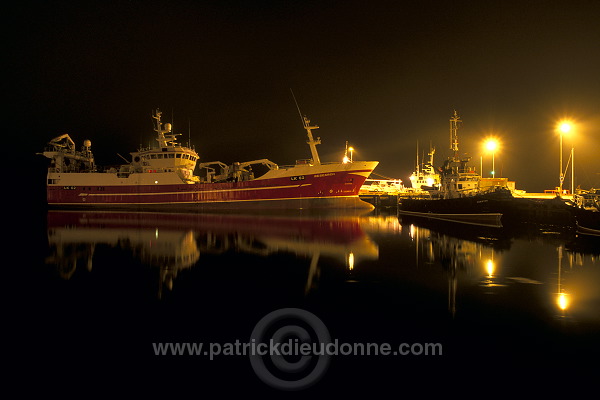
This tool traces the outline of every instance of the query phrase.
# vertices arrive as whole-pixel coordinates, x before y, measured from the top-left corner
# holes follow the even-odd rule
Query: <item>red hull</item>
[[[220,208],[300,208],[373,207],[358,199],[358,193],[366,178],[363,171],[354,170],[302,176],[302,180],[293,180],[287,177],[240,182],[155,185],[76,186],[48,185],[47,190],[48,205],[61,206],[98,206],[116,208],[162,208],[166,207],[179,209]]]

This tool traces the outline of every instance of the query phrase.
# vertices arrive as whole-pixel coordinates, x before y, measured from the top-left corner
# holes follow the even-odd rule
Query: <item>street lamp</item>
[[[562,146],[563,140],[563,134],[568,134],[572,131],[573,125],[570,121],[564,120],[558,123],[559,139],[559,152],[560,150],[559,159],[560,168],[559,183],[559,195],[562,196],[563,192],[564,173],[563,170],[563,150]],[[571,152],[571,164],[572,178],[571,176],[572,184],[572,193],[574,190],[574,170],[573,165],[574,151],[574,147],[572,147]]]
[[[495,177],[495,151],[498,149],[499,145],[497,140],[493,138],[487,139],[484,145],[486,150],[491,152],[492,154],[492,177],[496,178]]]
[[[354,149],[353,147],[349,147],[348,149],[350,152],[350,163],[354,162],[353,161],[353,153]]]

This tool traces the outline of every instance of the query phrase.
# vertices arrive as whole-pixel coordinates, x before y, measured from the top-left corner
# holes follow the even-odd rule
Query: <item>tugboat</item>
[[[373,208],[358,198],[358,193],[365,180],[377,165],[377,161],[321,162],[316,146],[321,143],[320,138],[314,139],[312,131],[319,126],[312,125],[305,115],[302,120],[312,157],[308,159],[298,160],[295,165],[281,166],[267,159],[239,162],[228,165],[219,161],[198,163],[200,155],[192,148],[183,146],[175,140],[178,134],[173,133],[171,124],[161,122],[161,113],[158,109],[154,114],[157,147],[141,148],[131,153],[131,159],[121,166],[101,168],[96,164],[91,148],[91,141],[85,139],[81,150],[77,150],[74,142],[67,133],[51,140],[42,155],[50,159],[47,177],[47,202],[51,207],[161,210],[179,210],[194,211],[213,208],[242,209]],[[252,166],[262,165],[267,171],[259,176],[255,176]],[[203,172],[200,176],[193,174],[196,166]]]
[[[424,217],[441,220],[458,222],[477,225],[500,227],[502,213],[491,207],[492,201],[497,199],[512,198],[509,189],[499,188],[484,192],[480,188],[481,176],[476,172],[474,167],[468,165],[471,159],[470,157],[459,157],[458,129],[462,121],[455,110],[453,115],[450,119],[450,145],[453,155],[447,158],[440,170],[440,181],[439,186],[413,196],[404,197],[400,198],[398,206],[399,214]],[[433,164],[433,152],[430,152],[431,164]],[[434,169],[432,165],[428,172]]]

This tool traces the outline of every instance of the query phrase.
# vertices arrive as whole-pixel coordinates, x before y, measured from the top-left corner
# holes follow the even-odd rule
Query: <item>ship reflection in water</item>
[[[45,263],[55,266],[60,277],[68,279],[80,269],[92,271],[96,248],[102,246],[122,249],[142,264],[158,271],[158,297],[166,289],[173,290],[174,283],[181,272],[202,265],[202,256],[232,253],[268,257],[282,252],[306,260],[306,280],[304,284],[304,295],[317,288],[322,266],[326,268],[343,266],[347,273],[343,276],[346,282],[354,282],[352,274],[362,263],[372,270],[390,264],[399,269],[431,270],[431,279],[437,278],[436,271],[443,270],[447,276],[448,310],[452,316],[457,312],[457,297],[460,284],[472,291],[476,286],[482,294],[499,294],[509,286],[525,287],[531,285],[544,287],[548,298],[563,312],[572,306],[576,309],[579,297],[583,303],[598,305],[600,281],[592,279],[584,286],[585,276],[600,277],[600,250],[597,239],[589,239],[566,232],[527,230],[508,232],[501,229],[435,222],[392,216],[321,215],[304,217],[279,215],[136,213],[72,211],[49,211],[48,216],[48,232],[49,254]],[[391,240],[396,251],[389,254],[390,259],[380,259],[378,242],[386,243]],[[421,279],[421,274],[413,274],[412,279]]]
[[[437,376],[463,377],[453,366],[465,362],[471,372],[492,359],[499,372],[507,362],[511,368],[551,368],[551,362],[568,361],[577,366],[578,356],[600,353],[597,342],[600,325],[600,250],[598,239],[579,236],[573,232],[525,227],[514,230],[452,224],[373,213],[354,215],[172,214],[70,211],[49,211],[47,217],[48,255],[45,262],[56,271],[48,285],[68,291],[68,304],[77,304],[79,295],[85,304],[93,304],[89,319],[101,314],[108,325],[114,319],[105,315],[123,313],[121,329],[133,329],[132,340],[146,357],[152,341],[224,341],[245,340],[261,317],[274,310],[289,307],[306,308],[320,317],[339,342],[430,342],[443,344],[444,358],[377,359],[347,358],[333,366],[322,384],[328,387],[344,387],[349,372],[364,377],[354,384],[369,383],[368,377],[392,377],[399,373],[414,377],[425,370]],[[257,384],[245,361],[228,359],[226,364],[251,385]],[[91,297],[106,296],[108,303],[94,304]],[[89,281],[101,280],[99,292]],[[131,309],[135,309],[135,322],[129,322]],[[69,314],[65,314],[64,325],[71,326]],[[127,285],[118,283],[126,275]],[[204,369],[213,372],[213,363]],[[80,285],[83,290],[68,289]],[[72,325],[77,326],[78,313]]]
[[[566,317],[579,316],[588,322],[600,323],[600,243],[597,238],[588,237],[569,231],[556,231],[549,227],[532,226],[524,224],[510,231],[499,228],[429,221],[405,217],[403,222],[414,245],[414,255],[417,267],[428,267],[439,264],[446,273],[448,281],[448,310],[453,317],[457,310],[457,298],[460,284],[472,293],[479,286],[479,294],[505,297],[507,303],[516,291],[523,302],[539,301],[539,293],[548,303],[555,303],[555,316]],[[519,308],[526,308],[532,305],[523,303]]]
[[[333,219],[327,215],[316,218],[302,218],[279,215],[256,216],[233,214],[175,214],[50,211],[48,215],[48,238],[50,253],[46,260],[48,264],[55,265],[61,277],[68,279],[81,267],[91,272],[96,247],[106,245],[128,251],[143,264],[159,271],[159,298],[165,288],[172,291],[175,280],[180,272],[202,264],[201,254],[217,255],[229,252],[266,257],[278,253],[288,253],[308,260],[305,294],[317,286],[320,273],[319,262],[320,258],[334,259],[343,262],[350,271],[362,260],[378,260],[378,247],[361,228],[358,217],[346,216]]]

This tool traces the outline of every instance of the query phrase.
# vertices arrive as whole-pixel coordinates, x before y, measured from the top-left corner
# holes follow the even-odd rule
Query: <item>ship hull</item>
[[[427,212],[429,213],[405,211],[400,210],[398,214],[409,216],[426,218],[436,220],[454,222],[465,224],[485,226],[488,227],[502,227],[501,219],[502,215],[501,213],[435,213]]]
[[[526,223],[538,225],[549,225],[573,228],[577,220],[584,221],[589,225],[595,225],[593,221],[597,221],[600,213],[596,213],[569,205],[561,198],[545,199],[514,198],[508,191],[501,190],[493,192],[466,197],[450,199],[430,199],[402,198],[398,205],[400,213],[404,212],[424,216],[458,214],[484,215],[490,213],[498,213],[502,215],[501,222],[503,226],[516,226]]]
[[[352,208],[373,208],[358,198],[358,193],[365,180],[378,163],[374,162],[360,162],[360,163],[294,167],[287,169],[273,171],[260,178],[239,182],[199,183],[175,183],[177,178],[174,173],[134,174],[126,178],[120,178],[107,173],[84,173],[48,174],[47,196],[48,204],[53,207],[158,210],[180,210],[191,211],[207,209],[253,209]]]

